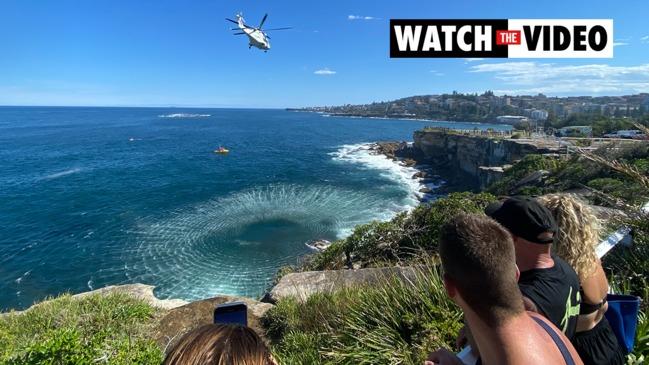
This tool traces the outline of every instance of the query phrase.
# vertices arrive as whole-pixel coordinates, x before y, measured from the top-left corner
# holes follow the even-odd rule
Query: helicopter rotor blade
[[[282,28],[278,28],[266,29],[263,31],[272,31],[285,30],[294,29],[291,27],[286,27]]]
[[[226,18],[224,19],[233,23],[238,24],[238,22],[228,18]]]
[[[266,20],[268,16],[267,12],[262,19],[258,28],[259,29],[261,29]]]
[[[233,35],[244,35],[247,33],[243,32],[236,32],[238,33],[233,33]]]

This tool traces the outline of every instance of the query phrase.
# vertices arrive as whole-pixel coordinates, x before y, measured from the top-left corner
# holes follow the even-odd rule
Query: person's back
[[[512,364],[579,364],[581,361],[576,351],[570,343],[566,336],[547,319],[541,315],[534,312],[527,311],[516,324],[515,328],[511,330],[512,348],[516,350],[511,359],[503,363]]]
[[[580,286],[578,278],[574,271],[565,261],[558,257],[552,256],[554,263],[553,267],[540,269],[531,269],[520,272],[519,287],[524,297],[528,298],[534,303],[535,311],[549,319],[553,324],[561,329],[571,339],[576,331],[580,299]]]
[[[606,276],[596,252],[596,247],[599,243],[601,228],[595,215],[588,205],[575,196],[568,194],[555,194],[544,196],[539,199],[553,214],[559,228],[558,234],[554,242],[554,252],[565,260],[576,270],[581,286],[581,303],[576,332],[571,341],[585,363],[589,365],[620,365],[625,363],[624,353],[610,325],[604,316],[608,306],[606,300],[609,287]]]
[[[581,299],[579,278],[573,268],[561,259],[551,254],[551,249],[557,230],[557,225],[550,211],[534,199],[529,197],[512,197],[497,205],[493,205],[487,208],[486,213],[497,221],[507,229],[513,238],[516,255],[516,262],[520,270],[519,287],[525,299],[528,309],[535,311],[543,315],[564,332],[569,339],[573,337],[576,329]]]
[[[442,228],[440,243],[440,256],[444,273],[444,282],[448,294],[463,310],[465,317],[479,350],[483,364],[488,365],[511,364],[574,364],[578,365],[583,364],[573,347],[564,335],[546,319],[539,315],[525,311],[522,296],[518,288],[513,242],[507,231],[492,219],[483,216],[462,214],[458,216]],[[457,357],[446,350],[439,350],[428,357],[429,363],[444,364],[462,364]]]

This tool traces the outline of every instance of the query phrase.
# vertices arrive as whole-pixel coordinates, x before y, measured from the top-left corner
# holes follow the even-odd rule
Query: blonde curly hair
[[[552,213],[558,225],[558,233],[555,237],[553,247],[554,252],[572,266],[578,275],[581,282],[590,277],[595,272],[599,260],[595,250],[600,241],[601,227],[592,209],[580,199],[572,194],[552,194],[538,198],[539,202],[546,206]]]

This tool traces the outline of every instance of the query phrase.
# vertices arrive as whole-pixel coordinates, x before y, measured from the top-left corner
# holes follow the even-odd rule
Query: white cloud
[[[606,64],[569,65],[549,63],[527,62],[506,62],[502,63],[487,63],[471,66],[468,72],[492,74],[495,79],[500,81],[510,89],[493,90],[498,93],[519,94],[545,93],[554,94],[582,93],[587,94],[610,93],[631,93],[646,92],[649,88],[649,63],[633,66],[613,66]]]
[[[429,72],[435,76],[444,76],[445,74],[441,72],[434,70],[430,70],[431,71]]]
[[[326,68],[320,69],[315,71],[314,74],[319,75],[332,75],[336,74],[336,71],[330,70],[331,69],[324,67]]]
[[[616,41],[613,44],[613,46],[625,46],[630,44],[628,42]]]
[[[352,15],[348,15],[347,19],[350,20],[379,20],[380,18],[369,16]]]
[[[645,36],[644,36],[640,38],[641,43],[643,43],[648,44],[649,42],[649,35]]]
[[[483,58],[466,58],[464,59],[465,63],[475,62],[482,61],[485,59]]]

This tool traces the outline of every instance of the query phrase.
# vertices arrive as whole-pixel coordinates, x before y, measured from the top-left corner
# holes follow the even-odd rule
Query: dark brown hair
[[[498,325],[505,318],[513,314],[523,312],[522,296],[518,287],[516,278],[515,254],[512,238],[506,229],[492,219],[482,215],[468,214],[460,214],[442,227],[440,241],[440,254],[445,276],[454,283],[465,302],[490,326]]]
[[[168,353],[163,363],[165,365],[274,365],[273,361],[269,351],[259,336],[251,329],[247,327],[236,325],[210,324],[196,329],[184,335]]]

